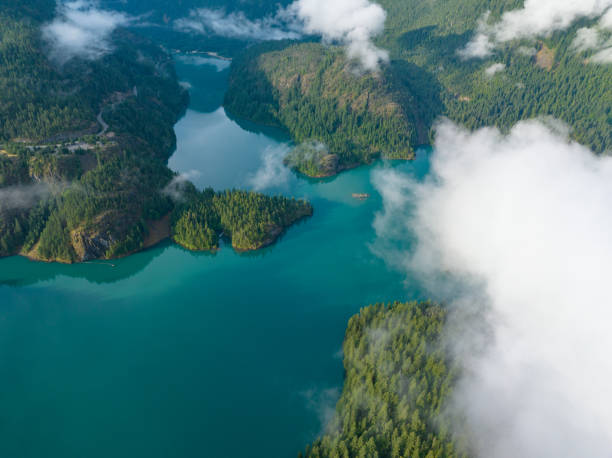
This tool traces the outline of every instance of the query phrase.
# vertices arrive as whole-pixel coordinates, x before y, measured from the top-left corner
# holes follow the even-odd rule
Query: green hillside
[[[306,450],[305,456],[314,458],[383,457],[407,457],[446,458],[464,456],[441,414],[449,398],[457,376],[442,340],[442,334],[447,312],[441,307],[427,303],[395,303],[388,306],[378,304],[362,309],[360,313],[350,319],[343,346],[345,375],[344,387],[332,423],[326,427],[327,433]]]
[[[54,2],[38,0],[36,8],[5,0],[5,7],[0,15],[0,182],[0,256],[22,254],[39,260],[71,262],[126,255],[170,236],[170,216],[175,204],[164,191],[175,175],[165,164],[176,145],[173,126],[187,106],[188,94],[178,83],[171,58],[162,48],[125,30],[117,30],[113,36],[114,52],[94,61],[74,59],[59,67],[48,60],[40,30],[41,24],[53,16]],[[261,196],[249,210],[253,220],[269,222],[266,203],[274,207],[272,198]],[[254,225],[234,230],[242,235],[244,249],[257,248],[260,235]]]
[[[495,21],[503,12],[522,6],[522,0],[479,1],[437,0],[433,2],[380,0],[388,13],[386,29],[378,44],[390,50],[394,63],[416,65],[429,75],[429,79],[440,87],[441,113],[471,128],[493,125],[506,129],[523,119],[551,115],[567,123],[572,129],[573,138],[590,147],[597,153],[612,149],[612,66],[589,63],[585,55],[570,48],[578,28],[590,25],[595,21],[582,20],[566,31],[557,32],[536,42],[535,47],[537,54],[530,56],[520,52],[520,47],[533,47],[533,43],[521,40],[510,42],[496,50],[490,58],[464,61],[457,54],[457,50],[465,46],[473,35],[479,20],[487,10],[493,11],[490,20]],[[491,77],[485,75],[485,69],[496,63],[503,63],[507,69]]]
[[[306,164],[301,160],[292,165],[300,171],[312,176],[332,175],[343,169],[370,162],[379,157],[406,159],[412,158],[414,145],[427,140],[426,134],[419,130],[419,114],[414,110],[415,104],[404,77],[392,68],[380,74],[356,77],[350,63],[345,61],[343,52],[336,48],[328,48],[312,43],[297,44],[276,43],[254,47],[233,63],[229,89],[225,101],[225,108],[235,116],[287,129],[296,142],[320,142],[327,147],[323,156],[328,165]]]
[[[486,59],[464,60],[457,53],[474,35],[479,20],[486,11],[491,10],[490,21],[495,21],[503,12],[520,6],[523,2],[516,0],[435,0],[428,2],[413,0],[380,0],[388,14],[385,31],[376,41],[377,45],[390,51],[391,63],[378,75],[355,75],[341,50],[312,44],[286,44],[265,45],[251,49],[233,67],[230,87],[226,100],[228,110],[240,117],[277,124],[286,128],[297,142],[316,140],[328,144],[329,151],[340,156],[340,164],[368,162],[379,154],[394,157],[407,157],[410,148],[428,139],[435,119],[445,116],[473,129],[485,126],[496,126],[507,130],[519,120],[542,116],[552,116],[569,124],[574,139],[601,153],[612,148],[612,66],[591,64],[587,55],[575,51],[571,46],[578,28],[591,25],[593,21],[584,20],[564,32],[557,32],[534,43],[519,40],[505,44]],[[504,70],[492,76],[484,71],[494,64],[504,64]],[[523,49],[530,46],[535,54],[529,55]],[[375,126],[376,134],[371,134],[369,126]],[[364,97],[368,100],[367,108],[362,104]]]

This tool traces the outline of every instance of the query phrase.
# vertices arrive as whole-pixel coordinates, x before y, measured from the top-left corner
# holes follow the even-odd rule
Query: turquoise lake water
[[[285,134],[229,119],[221,107],[228,69],[222,61],[193,57],[177,59],[178,74],[193,96],[190,109],[176,127],[178,146],[169,166],[188,175],[199,186],[254,188],[308,198],[316,209],[313,217],[291,228],[275,245],[256,253],[238,254],[226,246],[215,255],[192,253],[168,243],[121,260],[69,266],[37,263],[19,257],[0,259],[0,457],[293,457],[315,438],[342,385],[343,369],[339,353],[348,319],[362,307],[374,302],[422,298],[419,286],[390,268],[370,250],[377,236],[371,224],[383,203],[370,182],[373,168],[394,167],[421,177],[428,171],[427,152],[420,152],[417,161],[360,167],[329,180],[309,180],[277,167],[279,153],[290,147]],[[272,172],[261,188],[256,177],[267,165]],[[362,202],[352,199],[351,193],[372,193],[371,199]]]

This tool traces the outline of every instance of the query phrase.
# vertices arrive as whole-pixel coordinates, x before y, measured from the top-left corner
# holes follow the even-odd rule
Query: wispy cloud
[[[91,60],[96,59],[112,51],[111,36],[116,28],[127,24],[131,21],[127,16],[121,13],[99,9],[97,2],[90,0],[77,0],[73,1],[59,1],[55,19],[44,26],[42,30],[44,39],[51,45],[51,58],[62,64],[75,57]]]
[[[285,185],[288,181],[290,173],[283,161],[287,154],[289,149],[286,145],[282,145],[275,147],[269,147],[263,152],[262,159],[262,166],[248,179],[248,183],[254,190],[259,191],[275,187],[279,187]]]
[[[191,170],[176,176],[162,189],[162,194],[167,196],[176,202],[181,202],[185,200],[185,193],[189,188],[193,187],[191,180],[197,179],[202,174],[197,170]]]
[[[612,7],[598,22],[595,26],[588,28],[582,28],[578,30],[572,45],[576,51],[581,52],[595,51],[588,61],[603,64],[612,63]]]
[[[298,0],[288,7],[288,11],[303,23],[304,31],[309,34],[321,35],[325,42],[332,43],[338,42],[346,46],[348,57],[357,60],[365,70],[372,71],[377,70],[380,64],[388,61],[389,57],[388,52],[375,46],[372,40],[383,31],[386,18],[386,12],[381,6],[368,0],[337,0],[333,1],[323,0]]]
[[[447,121],[438,126],[430,177],[421,183],[395,171],[379,171],[372,177],[386,204],[375,224],[380,238],[416,238],[409,251],[395,251],[383,241],[379,253],[390,255],[390,260],[423,280],[433,296],[450,304],[452,312],[450,341],[464,367],[463,377],[455,392],[454,405],[465,418],[462,429],[470,434],[478,456],[503,458],[516,456],[543,457],[608,456],[612,446],[612,391],[609,386],[612,364],[608,354],[612,344],[612,291],[607,278],[612,270],[612,157],[596,157],[589,149],[568,140],[567,129],[558,123],[535,121],[518,123],[507,136],[492,128],[469,132]]]
[[[591,56],[589,61],[591,62],[603,64],[608,64],[612,63],[612,41],[608,41],[605,46],[598,50],[596,53]]]
[[[179,61],[186,63],[190,65],[201,66],[210,66],[215,67],[216,71],[220,72],[229,68],[231,64],[231,60],[223,60],[215,58],[195,55],[179,55],[175,57]]]
[[[54,183],[40,182],[35,182],[37,183],[10,186],[8,187],[0,188],[0,210],[25,209],[33,207],[40,201],[55,194],[62,192],[68,186],[64,183],[58,182]]]
[[[357,61],[363,69],[368,71],[377,70],[380,64],[388,61],[388,52],[374,45],[373,39],[383,31],[387,13],[381,6],[369,0],[337,0],[332,2],[325,0],[297,0],[285,9],[281,9],[274,15],[258,19],[249,19],[241,11],[227,14],[223,11],[204,8],[191,11],[189,16],[175,21],[175,27],[183,31],[210,34],[248,40],[271,40],[296,39],[306,35],[320,35],[325,43],[338,43],[346,47],[348,57]]]
[[[612,0],[585,0],[581,1],[569,0],[525,0],[524,6],[518,9],[505,12],[498,23],[490,24],[488,14],[482,19],[475,36],[459,54],[465,58],[482,58],[491,55],[496,46],[517,39],[529,39],[541,36],[545,36],[559,30],[564,30],[581,18],[596,18],[604,14],[612,5]]]
[[[330,432],[333,426],[333,422],[336,416],[336,405],[340,397],[340,390],[336,388],[327,388],[325,389],[309,389],[300,393],[306,403],[307,408],[314,412],[317,416],[320,424],[320,429],[317,433],[317,437]]]
[[[504,71],[506,68],[505,64],[501,63],[495,63],[485,69],[485,75],[488,77],[492,77],[496,74]]]
[[[260,41],[267,40],[297,39],[302,36],[299,31],[291,30],[291,24],[284,20],[281,15],[269,16],[264,18],[250,20],[243,12],[235,12],[227,14],[222,10],[203,8],[191,11],[188,17],[176,20],[174,24],[177,29],[186,32],[194,32],[206,35],[215,35],[246,40],[256,40]]]

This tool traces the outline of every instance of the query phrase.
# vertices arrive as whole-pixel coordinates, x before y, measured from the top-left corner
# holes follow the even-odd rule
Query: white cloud
[[[612,157],[596,157],[590,150],[567,139],[567,129],[539,121],[521,122],[507,136],[492,128],[469,133],[447,121],[438,126],[431,176],[422,183],[394,171],[377,172],[372,178],[381,191],[385,207],[374,223],[381,240],[380,253],[393,246],[384,240],[417,239],[408,252],[391,251],[391,261],[422,277],[434,296],[453,305],[452,326],[461,331],[448,336],[454,348],[471,351],[457,351],[466,370],[453,399],[463,415],[479,457],[608,457],[612,448],[612,391],[610,384],[612,365],[608,350],[612,347],[612,290],[609,285],[612,262]],[[470,320],[459,319],[467,311],[475,311]]]
[[[191,181],[196,179],[202,174],[197,170],[191,170],[177,175],[164,187],[164,189],[160,192],[164,195],[169,197],[176,202],[182,202],[185,198],[185,191],[193,186]]]
[[[612,30],[612,6],[601,18],[599,22],[599,26],[605,29]]]
[[[222,10],[214,10],[206,8],[191,10],[189,17],[176,20],[174,25],[177,29],[182,31],[223,36],[247,40],[271,40],[294,39],[298,38],[302,35],[293,29],[278,15],[252,20],[248,18],[241,12],[235,12],[227,14]]]
[[[331,433],[336,415],[336,405],[340,397],[340,390],[337,388],[330,388],[322,389],[319,388],[315,389],[309,389],[300,393],[306,403],[306,407],[317,415],[320,427],[317,437],[321,436],[328,433]]]
[[[60,183],[52,184],[42,182],[24,185],[18,185],[0,188],[0,210],[21,209],[29,208],[34,206],[41,200],[63,190],[66,186]]]
[[[241,11],[227,14],[221,10],[201,9],[193,10],[188,17],[175,21],[175,27],[179,30],[204,34],[211,34],[248,40],[275,40],[300,38],[304,34],[321,36],[325,43],[340,43],[346,47],[348,57],[357,60],[362,68],[368,71],[377,70],[380,64],[389,61],[388,52],[375,46],[372,39],[383,31],[387,13],[381,6],[368,0],[297,0],[284,9],[280,9],[275,15],[253,20],[248,18]]]
[[[612,5],[612,0],[525,0],[524,6],[518,9],[505,12],[498,23],[488,24],[488,15],[481,21],[476,35],[459,54],[466,58],[480,58],[488,56],[497,45],[521,38],[531,39],[540,36],[545,36],[555,31],[568,29],[579,18],[595,18],[604,14]]]
[[[537,54],[537,50],[533,47],[526,46],[522,46],[517,49],[518,53],[524,56],[534,56]]]
[[[466,46],[458,51],[459,56],[463,59],[478,58],[483,58],[491,55],[495,47],[486,31],[488,27],[487,23],[489,19],[490,13],[488,12],[479,19],[477,30],[479,31]]]
[[[503,72],[506,68],[505,64],[501,63],[495,63],[485,69],[485,75],[489,77],[493,77],[496,73]]]
[[[112,32],[118,27],[129,23],[128,17],[121,13],[97,9],[97,3],[91,0],[76,0],[74,1],[66,1],[58,3],[56,16],[54,20],[44,26],[42,30],[44,39],[51,45],[51,57],[62,64],[74,57],[79,57],[91,60],[98,58],[112,50],[110,39]]]
[[[604,64],[612,63],[612,43],[608,42],[608,46],[600,50],[591,56],[590,61],[592,62]]]
[[[494,49],[494,45],[487,34],[480,32],[463,48],[458,51],[459,55],[464,59],[475,58],[483,58],[491,55]]]
[[[283,163],[285,157],[288,151],[288,147],[284,145],[276,147],[268,147],[264,152],[262,156],[262,164],[255,174],[248,179],[248,183],[254,190],[258,191],[281,186],[287,183],[290,173]]]
[[[388,52],[375,46],[371,40],[383,31],[386,18],[386,12],[381,6],[368,0],[298,0],[289,6],[288,10],[304,23],[304,31],[309,34],[321,35],[325,42],[340,42],[346,46],[349,58],[357,59],[365,70],[377,70],[380,63],[388,62]]]
[[[597,30],[593,28],[582,28],[577,31],[577,33],[572,45],[575,49],[579,51],[584,51],[592,49],[598,47],[600,42],[599,34]]]
[[[220,59],[211,57],[200,56],[196,55],[180,55],[176,57],[177,60],[190,65],[199,66],[211,66],[215,67],[216,71],[220,72],[229,68],[231,64],[231,60]]]
[[[575,50],[579,52],[596,51],[590,58],[590,62],[601,63],[612,63],[612,37],[609,36],[612,31],[612,7],[607,12],[594,27],[586,28],[582,28],[578,30],[572,45]]]

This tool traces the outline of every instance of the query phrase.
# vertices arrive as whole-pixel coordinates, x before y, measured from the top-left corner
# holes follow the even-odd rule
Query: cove
[[[168,242],[147,251],[120,260],[68,266],[38,263],[19,257],[0,259],[0,456],[7,457],[293,457],[321,432],[326,415],[333,407],[342,383],[343,372],[340,351],[347,320],[369,303],[423,298],[419,284],[390,268],[370,250],[376,238],[372,223],[383,202],[370,182],[373,168],[394,167],[422,178],[428,171],[428,152],[420,151],[416,161],[362,167],[325,180],[309,180],[274,166],[264,191],[308,198],[316,209],[313,217],[290,229],[275,245],[256,253],[240,254],[225,246],[215,255],[188,252]],[[177,151],[168,164],[179,172],[188,174],[198,186],[253,188],[259,173],[275,160],[274,150],[292,147],[284,133],[230,119],[221,107],[228,71],[226,64],[212,59],[177,58],[177,72],[192,94],[191,107],[177,125]],[[353,199],[351,193],[368,193],[372,196],[363,202]]]

